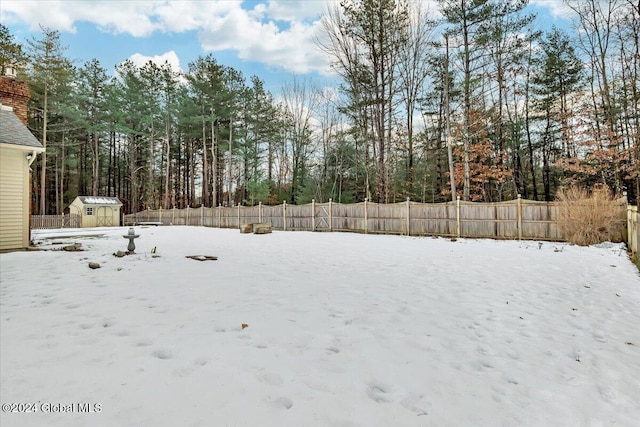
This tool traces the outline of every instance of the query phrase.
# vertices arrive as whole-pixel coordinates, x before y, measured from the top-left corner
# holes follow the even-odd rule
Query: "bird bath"
[[[128,250],[128,251],[132,253],[135,251],[135,247],[134,240],[135,239],[139,237],[139,235],[135,234],[135,232],[133,228],[132,227],[128,229],[128,234],[123,236],[125,238],[129,239]]]

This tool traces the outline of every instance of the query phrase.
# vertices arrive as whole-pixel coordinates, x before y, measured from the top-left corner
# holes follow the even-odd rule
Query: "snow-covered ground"
[[[236,230],[189,227],[137,227],[136,253],[119,259],[111,254],[127,247],[126,228],[36,231],[33,237],[42,248],[59,249],[59,242],[83,244],[84,252],[43,251],[0,254],[1,426],[559,426],[638,426],[640,418],[640,276],[620,245],[607,244],[587,248],[548,242],[418,238],[337,233],[277,232],[266,235],[241,234]],[[187,255],[217,255],[218,261],[188,260]],[[11,413],[6,409],[36,409],[37,413]],[[89,269],[88,262],[101,263],[101,269]]]

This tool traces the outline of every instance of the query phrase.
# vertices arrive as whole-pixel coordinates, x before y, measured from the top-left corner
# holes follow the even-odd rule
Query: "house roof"
[[[7,109],[7,107],[2,106],[0,109],[0,143],[22,147],[35,150],[36,151],[45,151],[42,145],[28,129],[18,118],[11,109]]]
[[[81,202],[86,205],[122,205],[121,201],[116,197],[109,197],[87,196],[78,196]]]

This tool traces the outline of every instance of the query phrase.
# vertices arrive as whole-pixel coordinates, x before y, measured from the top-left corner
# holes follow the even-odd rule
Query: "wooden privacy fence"
[[[270,223],[274,229],[285,230],[329,231],[344,231],[422,236],[426,235],[435,236],[508,239],[533,239],[557,241],[564,239],[557,225],[560,207],[558,203],[524,200],[519,197],[515,200],[496,203],[482,203],[461,201],[433,204],[417,203],[409,200],[394,204],[380,204],[366,201],[354,204],[343,204],[331,202],[296,205],[283,204],[275,206],[258,205],[250,207],[240,206],[230,207],[170,209],[148,210],[125,216],[125,225],[152,223],[167,225],[189,225],[226,228],[239,228],[241,224],[263,222]]]
[[[635,254],[638,254],[638,249],[640,238],[640,230],[638,226],[638,206],[627,206],[627,232],[628,236],[627,240],[627,244],[630,251]]]
[[[44,229],[67,228],[77,228],[81,227],[81,214],[67,214],[63,215],[31,215],[31,229]]]

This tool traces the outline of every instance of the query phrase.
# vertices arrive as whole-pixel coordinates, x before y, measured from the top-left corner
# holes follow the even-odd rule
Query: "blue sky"
[[[308,77],[320,82],[331,80],[329,61],[315,46],[314,39],[322,27],[319,20],[323,10],[336,4],[336,0],[254,0],[250,1],[230,0],[216,1],[194,0],[167,1],[119,0],[26,1],[22,0],[2,0],[0,7],[0,19],[20,43],[40,33],[39,25],[59,30],[68,55],[79,66],[95,57],[110,72],[120,63],[129,58],[140,65],[151,59],[161,63],[167,60],[176,68],[187,70],[188,63],[211,52],[219,63],[233,67],[243,72],[246,78],[256,75],[265,81],[266,88],[275,93],[279,91],[283,81],[290,79],[292,74]],[[565,27],[568,23],[567,14],[560,0],[531,0],[530,9],[539,15],[538,22],[543,29],[553,23]],[[433,3],[425,0],[432,11],[437,9]]]

